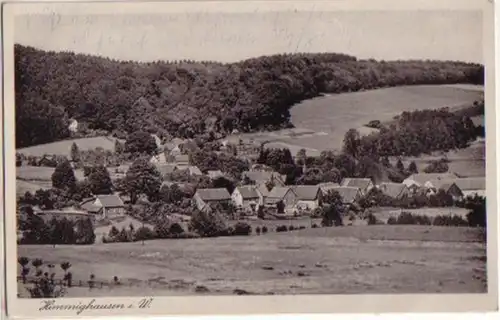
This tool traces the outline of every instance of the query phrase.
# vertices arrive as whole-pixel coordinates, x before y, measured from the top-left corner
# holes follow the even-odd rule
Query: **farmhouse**
[[[417,173],[419,174],[414,174],[409,177],[403,181],[403,185],[404,184],[409,188],[414,190],[416,186],[418,188],[419,188],[424,186],[426,182],[433,180],[442,180],[457,179],[458,177],[456,174],[452,173]]]
[[[447,194],[452,196],[454,200],[458,200],[462,198],[463,194],[459,187],[457,185],[453,180],[432,180],[427,182],[424,186],[427,190],[427,195],[431,195],[436,194],[441,190],[445,191]]]
[[[198,189],[193,197],[193,200],[199,210],[203,210],[207,206],[214,204],[220,204],[224,206],[231,202],[231,196],[228,191],[224,188],[209,188],[205,189]]]
[[[289,210],[293,208],[297,201],[297,195],[291,187],[274,187],[269,193],[266,198],[265,203],[268,206],[276,206],[281,200],[285,206],[285,210]]]
[[[122,200],[119,196],[115,195],[97,195],[96,197],[84,200],[80,205],[81,208],[90,213],[96,215],[96,219],[113,218],[123,216],[125,212],[125,208],[124,204]]]
[[[263,203],[263,197],[258,190],[256,186],[238,186],[233,192],[231,196],[233,203],[239,208],[249,210],[255,213]]]
[[[343,204],[346,205],[351,205],[360,200],[362,196],[362,194],[359,188],[355,187],[349,187],[341,186],[339,187],[333,187],[328,189],[328,191],[337,191],[342,199]]]
[[[322,198],[322,194],[321,190],[319,186],[299,185],[292,188],[295,193],[297,201],[295,207],[300,210],[312,211],[319,207],[321,203]]]
[[[394,199],[400,199],[404,197],[409,195],[410,191],[408,187],[405,184],[401,183],[383,183],[379,186],[379,190],[384,194]]]
[[[286,176],[285,176],[273,171],[256,170],[247,171],[243,172],[242,177],[243,179],[247,178],[255,182],[256,185],[265,184],[271,182],[276,186],[284,187],[285,185]]]
[[[483,197],[487,196],[486,195],[486,182],[484,177],[473,177],[469,178],[460,178],[454,180],[455,184],[459,187],[462,192],[464,197],[468,197],[470,196],[474,197],[475,195]]]
[[[359,189],[362,194],[367,194],[374,186],[374,185],[371,179],[367,178],[346,178],[342,180],[341,185],[341,186],[346,187],[355,187]]]

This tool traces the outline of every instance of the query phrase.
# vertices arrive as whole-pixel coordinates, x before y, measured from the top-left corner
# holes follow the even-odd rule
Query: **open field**
[[[97,137],[76,139],[60,141],[41,145],[33,146],[25,148],[18,149],[15,151],[21,153],[27,156],[43,156],[44,154],[51,155],[55,155],[70,156],[70,152],[73,142],[77,144],[78,148],[81,150],[89,150],[94,149],[99,147],[105,150],[114,150],[115,142],[116,138],[102,136],[104,137]]]
[[[121,280],[122,286],[91,290],[83,288],[70,289],[68,296],[98,296],[145,295],[182,295],[199,294],[200,289],[211,294],[233,294],[237,289],[256,294],[302,294],[321,293],[326,294],[373,293],[473,293],[486,291],[485,259],[486,247],[480,240],[480,230],[470,228],[407,226],[384,226],[318,228],[248,237],[228,237],[224,238],[146,241],[144,246],[139,243],[98,244],[90,246],[18,246],[18,255],[34,258],[42,256],[47,264],[71,261],[75,282],[88,280],[90,274],[95,274],[96,280],[110,282],[115,275]]]
[[[453,150],[447,153],[441,152],[430,155],[423,155],[419,157],[403,157],[402,162],[407,168],[411,161],[415,162],[419,171],[422,172],[426,168],[430,161],[437,160],[445,157],[450,161],[448,164],[449,168],[449,172],[454,172],[461,176],[468,177],[484,177],[486,173],[486,165],[485,161],[486,157],[485,152],[485,139],[480,139],[470,144],[468,148],[457,150]],[[393,164],[396,164],[397,160],[396,158],[392,159]]]
[[[30,191],[32,193],[39,189],[50,189],[52,186],[52,182],[51,178],[55,168],[46,167],[26,166],[22,166],[20,167],[16,167],[16,191],[18,195],[24,195],[25,191]],[[78,169],[74,170],[75,176],[78,180],[84,180],[83,170]]]
[[[366,135],[372,131],[363,126],[372,120],[387,121],[404,111],[414,111],[420,109],[435,109],[446,107],[457,109],[470,105],[483,96],[483,87],[470,85],[419,85],[415,86],[406,86],[331,95],[310,99],[296,105],[290,110],[292,122],[296,128],[267,133],[237,135],[238,139],[260,142],[266,141],[279,142],[283,144],[294,145],[294,149],[308,148],[312,154],[325,150],[332,150],[341,148],[345,132],[352,128],[358,129]]]

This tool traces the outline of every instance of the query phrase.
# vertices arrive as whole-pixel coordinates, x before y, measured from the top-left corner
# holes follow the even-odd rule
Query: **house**
[[[360,200],[362,196],[361,190],[356,187],[352,187],[341,186],[337,187],[333,187],[328,189],[328,191],[334,191],[338,192],[341,198],[344,205],[351,205]]]
[[[441,190],[445,191],[449,195],[451,195],[454,200],[459,200],[463,198],[463,193],[454,181],[455,180],[432,180],[425,183],[424,187],[426,188],[426,194],[429,195],[437,194]]]
[[[247,171],[243,172],[242,177],[243,180],[248,179],[255,182],[256,185],[265,184],[271,182],[276,186],[283,187],[285,186],[286,176],[273,171],[256,170]]]
[[[208,206],[215,204],[220,204],[224,206],[231,202],[231,196],[228,191],[224,188],[209,188],[205,189],[198,189],[194,195],[193,200],[199,210],[204,210]]]
[[[455,184],[459,187],[462,192],[464,197],[468,197],[470,196],[474,197],[476,195],[482,197],[486,197],[486,181],[484,177],[471,177],[469,178],[460,178],[454,180]]]
[[[410,190],[405,184],[401,183],[383,183],[379,186],[379,190],[384,194],[394,199],[401,199],[410,194]]]
[[[218,170],[209,170],[207,171],[207,175],[210,179],[214,180],[220,177],[224,177],[224,175],[222,171]]]
[[[244,209],[248,209],[253,212],[257,212],[260,206],[263,205],[263,197],[258,190],[256,186],[240,186],[235,188],[231,196],[233,203],[238,207]]]
[[[200,169],[196,166],[188,166],[187,170],[190,175],[193,176],[199,176],[203,175],[203,174]]]
[[[319,186],[299,185],[292,188],[296,195],[296,203],[295,207],[300,210],[313,211],[321,205],[322,196],[322,192]]]
[[[367,178],[344,178],[341,183],[340,185],[344,187],[354,187],[359,188],[362,194],[364,195],[368,193],[374,186],[374,185],[371,179]]]
[[[174,161],[177,165],[182,166],[189,166],[190,162],[189,159],[189,155],[185,154],[179,154],[174,157]]]
[[[297,201],[297,195],[291,187],[281,187],[275,186],[269,193],[265,199],[265,206],[276,206],[281,200],[285,206],[285,210],[289,210],[293,208]]]
[[[414,190],[424,187],[425,183],[432,180],[443,180],[456,179],[459,177],[453,173],[419,173],[417,174],[413,174],[402,182],[412,191],[416,191]]]
[[[96,219],[112,218],[122,216],[125,214],[125,207],[124,203],[121,198],[117,195],[97,195],[96,197],[84,200],[80,205],[81,208],[90,213],[96,215]]]

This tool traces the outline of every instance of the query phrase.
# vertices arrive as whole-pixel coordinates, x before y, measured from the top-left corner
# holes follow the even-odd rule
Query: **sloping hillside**
[[[44,154],[51,155],[60,155],[70,157],[70,152],[72,144],[74,143],[78,146],[79,150],[92,150],[96,148],[100,148],[107,150],[114,151],[115,144],[116,138],[103,136],[104,137],[96,137],[76,139],[66,140],[50,143],[44,144],[23,148],[17,149],[16,151],[26,156],[43,156]]]
[[[178,136],[189,137],[212,130],[224,135],[237,129],[241,132],[282,128],[290,125],[290,107],[299,102],[314,97],[322,93],[337,93],[403,85],[428,84],[483,83],[483,66],[457,62],[421,61],[406,61],[380,62],[372,60],[358,60],[354,57],[332,53],[304,54],[283,54],[256,58],[230,64],[191,61],[142,63],[116,61],[97,57],[66,52],[46,52],[17,44],[15,48],[16,124],[16,144],[19,148],[61,140],[69,137],[68,124],[69,118],[75,118],[93,130],[132,132],[141,129],[162,135],[168,133]]]

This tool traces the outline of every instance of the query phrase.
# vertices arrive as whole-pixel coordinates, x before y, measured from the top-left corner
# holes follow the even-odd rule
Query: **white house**
[[[256,186],[240,186],[235,188],[231,196],[232,200],[236,207],[249,210],[252,212],[257,212],[260,206],[263,205],[263,201],[264,201],[263,197],[258,190]]]
[[[204,210],[206,206],[209,206],[213,204],[219,204],[224,206],[231,202],[231,196],[228,191],[224,188],[208,188],[206,189],[198,189],[193,197],[193,200],[199,210]]]
[[[456,174],[452,173],[419,173],[417,174],[413,174],[402,182],[411,190],[414,190],[419,188],[423,188],[427,182],[435,180],[451,180],[459,178]]]
[[[293,188],[296,195],[296,202],[295,207],[300,210],[311,211],[315,210],[317,208],[321,205],[322,196],[322,192],[319,186],[302,185],[298,185]]]
[[[120,197],[116,195],[97,195],[96,197],[84,200],[79,206],[86,211],[95,215],[97,219],[111,218],[123,216],[125,213],[125,207],[124,203]]]

